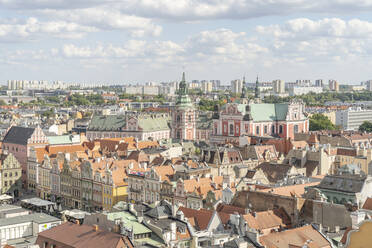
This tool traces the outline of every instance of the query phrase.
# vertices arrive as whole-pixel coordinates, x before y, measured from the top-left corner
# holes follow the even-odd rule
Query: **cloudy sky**
[[[343,83],[358,83],[372,78],[372,0],[0,0],[0,82],[4,83],[8,79],[56,80],[86,82],[111,82],[117,83],[180,80],[182,69],[186,71],[188,79],[220,79],[225,82],[244,76],[252,82],[259,75],[261,80],[283,79],[289,81],[300,79],[336,79]]]

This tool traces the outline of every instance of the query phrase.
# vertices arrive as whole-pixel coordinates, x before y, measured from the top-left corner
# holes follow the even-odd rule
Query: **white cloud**
[[[160,35],[162,28],[161,26],[157,25],[151,20],[147,18],[140,17],[133,15],[128,15],[120,13],[119,11],[112,8],[84,8],[86,9],[70,10],[46,10],[39,12],[49,18],[57,18],[57,19],[69,21],[96,28],[102,31],[113,30],[126,30],[130,32],[134,37],[141,37],[145,35],[149,35],[156,36]]]
[[[332,61],[353,60],[357,57],[363,58],[369,55],[372,50],[372,23],[370,22],[354,19],[347,21],[337,18],[326,18],[319,20],[312,20],[304,18],[290,20],[283,24],[278,25],[258,26],[256,30],[262,37],[268,40],[267,45],[275,57],[296,59],[297,58],[302,58],[301,61],[308,63],[320,61]]]
[[[87,59],[88,58],[108,58],[113,60],[120,59],[136,63],[141,61],[145,64],[150,63],[157,66],[180,63],[185,64],[196,64],[211,63],[215,64],[228,63],[236,64],[245,63],[256,57],[260,54],[265,54],[268,50],[261,46],[247,41],[246,34],[242,32],[238,33],[233,32],[227,29],[217,29],[219,30],[204,31],[190,37],[185,41],[180,43],[176,43],[172,41],[158,41],[150,42],[143,40],[131,40],[121,46],[115,46],[110,44],[106,45],[99,44],[95,46],[78,46],[71,44],[65,45],[62,50],[64,55],[69,58]]]
[[[39,37],[43,34],[47,35],[51,35],[56,37],[71,38],[80,38],[87,33],[97,31],[96,28],[77,24],[72,22],[58,21],[54,21],[40,22],[37,18],[31,17],[26,20],[27,21],[22,22],[18,20],[4,21],[0,21],[0,40],[5,41],[16,41],[28,39],[35,39]]]
[[[319,20],[315,21],[305,18],[299,18],[297,19],[289,20],[283,25],[279,25],[259,26],[255,29],[260,33],[269,35],[273,35],[275,38],[294,39],[314,39],[318,37],[349,38],[367,38],[372,37],[372,22],[363,21],[358,19],[354,19],[347,21],[337,18],[326,18]]]

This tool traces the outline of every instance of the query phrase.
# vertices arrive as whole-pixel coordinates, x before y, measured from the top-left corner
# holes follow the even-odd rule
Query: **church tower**
[[[185,140],[196,140],[196,113],[195,108],[191,100],[188,95],[188,89],[185,78],[185,73],[183,73],[181,83],[180,81],[176,103],[172,112],[171,129],[171,137],[176,139]]]
[[[256,99],[260,98],[259,84],[258,77],[259,76],[257,76],[255,88],[255,97]]]

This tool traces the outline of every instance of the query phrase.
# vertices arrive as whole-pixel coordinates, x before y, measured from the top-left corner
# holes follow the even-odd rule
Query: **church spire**
[[[242,92],[241,97],[242,99],[247,97],[247,90],[246,85],[245,76],[243,77],[242,88]]]
[[[187,95],[187,86],[185,78],[185,72],[183,72],[182,77],[182,79],[180,83],[179,84],[179,90],[178,94],[181,95]]]
[[[183,71],[182,78],[181,82],[186,82],[185,77],[185,71],[184,73]]]
[[[259,94],[259,85],[258,76],[257,74],[255,89],[255,97],[256,99],[260,97]]]

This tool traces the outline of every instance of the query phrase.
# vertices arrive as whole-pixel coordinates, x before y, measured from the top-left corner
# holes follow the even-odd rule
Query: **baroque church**
[[[255,91],[255,100],[249,100],[247,94],[247,89],[244,81],[241,97],[233,102],[225,104],[222,108],[215,107],[213,118],[213,129],[211,139],[211,143],[217,143],[236,142],[241,135],[274,137],[289,138],[294,138],[294,133],[305,133],[309,131],[309,121],[304,111],[305,109],[304,103],[300,100],[295,99],[287,103],[279,103],[269,104],[260,102],[259,83],[257,76]]]

